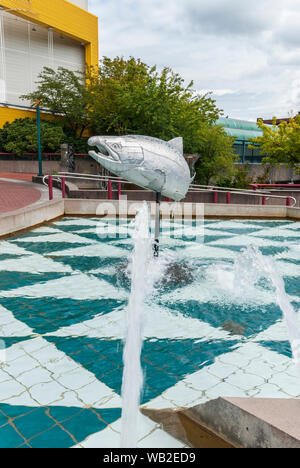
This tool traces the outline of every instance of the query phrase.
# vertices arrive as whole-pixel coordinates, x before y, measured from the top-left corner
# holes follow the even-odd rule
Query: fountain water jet
[[[123,402],[122,417],[121,448],[136,448],[138,436],[137,432],[140,398],[143,382],[143,374],[141,366],[142,332],[142,312],[144,308],[144,302],[149,291],[148,270],[149,261],[152,256],[152,243],[150,235],[149,210],[146,201],[137,216],[135,221],[134,244],[134,249],[132,258],[131,281],[131,291],[128,305],[127,318],[127,333],[123,357],[124,363],[124,367],[122,387],[122,398]]]
[[[235,286],[242,292],[250,283],[254,284],[258,282],[261,278],[265,278],[270,281],[275,289],[276,302],[282,311],[287,325],[289,339],[291,346],[295,363],[300,376],[300,334],[298,327],[297,315],[293,307],[285,290],[284,282],[275,265],[272,259],[263,255],[256,246],[250,246],[241,253],[235,263]]]

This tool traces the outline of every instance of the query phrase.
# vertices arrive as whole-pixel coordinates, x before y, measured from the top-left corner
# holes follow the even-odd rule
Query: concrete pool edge
[[[239,398],[222,397],[194,407],[177,410],[168,409],[162,410],[142,409],[142,413],[162,425],[163,429],[178,439],[195,448],[300,448],[300,430],[299,426],[300,412],[300,401],[296,399],[250,398]]]
[[[38,203],[21,209],[16,211],[5,213],[0,215],[0,237],[4,237],[34,227],[62,216],[97,216],[102,217],[107,214],[106,208],[110,207],[115,215],[119,217],[134,217],[143,202],[130,201],[126,201],[124,206],[124,201],[109,201],[70,199],[63,199]],[[300,220],[300,208],[295,208],[279,206],[237,205],[226,205],[185,203],[185,218],[193,218],[197,215],[207,218],[255,219]],[[155,202],[151,202],[151,212],[153,216],[155,212]],[[173,218],[182,217],[181,213],[175,214]]]

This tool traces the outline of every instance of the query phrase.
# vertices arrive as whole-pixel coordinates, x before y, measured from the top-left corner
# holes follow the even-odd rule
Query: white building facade
[[[44,66],[48,66],[55,69],[61,66],[75,71],[84,69],[85,63],[85,45],[68,37],[56,32],[51,28],[43,27],[25,20],[9,12],[0,9],[0,101],[14,105],[23,104],[27,103],[20,100],[20,95],[29,93],[33,91],[39,74]],[[89,3],[85,0],[74,0],[71,2],[82,8],[87,9]]]

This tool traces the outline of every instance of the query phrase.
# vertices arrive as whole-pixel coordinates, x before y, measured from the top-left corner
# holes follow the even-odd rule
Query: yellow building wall
[[[2,128],[6,122],[12,122],[16,119],[21,118],[25,118],[30,117],[28,118],[36,119],[36,111],[32,111],[28,110],[29,111],[12,108],[0,107],[0,128]],[[44,114],[44,113],[40,115],[42,119],[50,120],[54,120],[55,118],[53,115],[49,114]]]
[[[86,61],[88,65],[98,66],[98,18],[89,12],[65,0],[0,0],[0,6],[5,9],[12,10],[11,13],[24,19],[45,27],[51,27],[56,31],[82,43],[86,44]],[[29,11],[24,11],[26,7]]]
[[[39,24],[41,26],[53,28],[55,31],[71,38],[85,44],[86,65],[97,67],[99,58],[98,41],[98,18],[89,12],[65,0],[0,0],[0,7],[11,11],[13,15],[18,16],[33,23]],[[30,117],[36,114],[29,111],[25,111],[0,107],[0,128],[8,121],[11,122],[17,118]],[[51,116],[43,114],[43,118],[51,118]]]

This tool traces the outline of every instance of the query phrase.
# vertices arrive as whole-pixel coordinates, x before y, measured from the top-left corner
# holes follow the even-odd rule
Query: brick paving
[[[2,172],[0,172],[0,178],[11,179],[18,180],[22,180],[30,182],[32,181],[32,177],[37,174],[21,173]]]
[[[10,181],[0,180],[0,213],[6,213],[10,211],[14,211],[37,202],[41,197],[41,192],[37,189],[28,185],[18,182],[14,182]],[[2,175],[0,172],[0,178]],[[14,174],[18,176],[20,174]],[[25,176],[29,176],[26,173]]]

